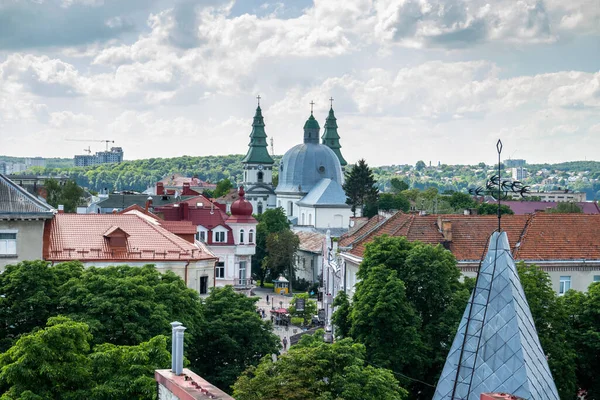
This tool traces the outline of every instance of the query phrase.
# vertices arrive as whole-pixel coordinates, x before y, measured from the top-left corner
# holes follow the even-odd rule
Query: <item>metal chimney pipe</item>
[[[175,371],[176,367],[176,358],[175,360],[176,354],[176,332],[175,328],[181,326],[182,326],[182,322],[175,321],[171,323],[172,329],[172,351],[171,355],[172,361],[171,371]]]
[[[183,368],[183,358],[184,336],[184,331],[187,329],[183,326],[174,327],[175,331],[175,341],[176,345],[175,354],[175,367],[173,371],[174,375],[181,375]]]

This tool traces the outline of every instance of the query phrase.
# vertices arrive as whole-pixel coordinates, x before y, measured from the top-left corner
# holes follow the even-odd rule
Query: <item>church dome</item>
[[[239,199],[234,202],[231,206],[231,212],[232,216],[251,216],[253,211],[252,204],[245,199],[245,194],[243,186],[240,186],[239,193]]]
[[[287,152],[282,158],[279,170],[279,181],[276,189],[276,193],[307,193],[322,179],[330,179],[342,185],[343,183],[343,177],[340,163],[335,153],[328,147],[324,145],[316,143],[304,143],[295,146]]]

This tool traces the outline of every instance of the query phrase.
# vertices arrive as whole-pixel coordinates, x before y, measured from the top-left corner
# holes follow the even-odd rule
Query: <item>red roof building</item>
[[[179,174],[174,174],[164,178],[156,184],[156,189],[154,194],[159,195],[173,195],[177,192],[182,196],[197,195],[203,193],[205,189],[214,190],[217,184],[213,184],[203,181],[196,177],[186,177]]]
[[[168,222],[164,227],[158,220],[143,214],[59,214],[45,224],[43,242],[43,258],[48,261],[57,262],[76,260],[81,261],[84,265],[100,267],[112,265],[126,264],[132,266],[142,266],[146,264],[154,264],[158,270],[164,271],[169,270],[180,276],[186,283],[188,287],[196,289],[202,294],[207,293],[208,287],[214,285],[214,269],[216,258],[208,249],[190,242],[172,231],[179,232],[182,236],[192,234],[191,223],[187,228],[180,225],[175,227]]]
[[[251,256],[255,254],[256,227],[258,222],[252,215],[253,210],[251,203],[246,200],[244,191],[242,186],[238,193],[239,198],[231,206],[231,216],[223,210],[223,205],[216,203],[201,195],[176,203],[154,208],[154,212],[162,217],[168,223],[175,221],[189,221],[195,228],[196,240],[203,243],[219,258],[216,269],[216,286],[233,285],[239,288],[249,288],[251,283]]]
[[[528,215],[506,215],[502,217],[502,228],[507,234],[513,255],[515,260],[538,265],[549,273],[556,292],[563,293],[570,288],[583,291],[594,281],[600,281],[600,244],[597,240],[600,235],[600,214],[559,214],[542,212]],[[419,241],[430,244],[440,244],[452,252],[457,260],[458,266],[466,276],[475,276],[480,261],[484,254],[490,236],[498,227],[497,216],[457,215],[424,215],[397,213],[390,218],[382,221],[381,217],[374,217],[360,229],[340,239],[340,248],[348,270],[348,286],[352,287],[356,282],[356,274],[367,244],[379,235],[406,236],[410,241]]]

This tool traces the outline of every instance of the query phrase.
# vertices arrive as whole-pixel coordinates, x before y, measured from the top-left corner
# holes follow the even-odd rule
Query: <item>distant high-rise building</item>
[[[30,158],[26,158],[25,161],[25,165],[28,167],[45,167],[46,165],[46,161],[44,158],[40,157],[34,157]]]
[[[123,149],[120,147],[113,147],[108,151],[98,152],[94,155],[74,155],[74,165],[79,167],[83,167],[109,163],[119,163],[123,161]]]
[[[518,180],[520,181],[528,177],[528,172],[527,168],[519,167],[514,167],[512,168],[511,169],[512,179],[514,180]]]
[[[503,161],[505,168],[515,168],[524,167],[526,164],[526,160],[522,159],[508,159]]]

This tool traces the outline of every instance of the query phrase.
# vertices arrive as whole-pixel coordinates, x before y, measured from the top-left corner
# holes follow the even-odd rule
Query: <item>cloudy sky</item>
[[[496,139],[504,140],[504,155],[536,162],[600,159],[600,0],[291,0],[281,1],[257,0],[0,0],[0,155],[73,157],[89,145],[97,152],[105,146],[100,142],[72,142],[65,139],[111,139],[125,150],[125,159],[245,153],[258,93],[260,97],[268,136],[274,138],[275,153],[281,154],[302,140],[302,127],[310,112],[310,101],[315,101],[315,115],[323,126],[332,95],[345,157],[352,162],[364,157],[370,165],[414,163],[418,160],[447,163],[494,162]]]

